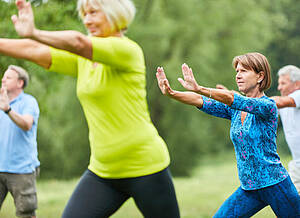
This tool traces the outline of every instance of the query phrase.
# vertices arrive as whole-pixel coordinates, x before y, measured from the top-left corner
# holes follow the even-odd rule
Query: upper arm
[[[125,37],[109,37],[105,38],[97,37],[91,37],[92,44],[93,50],[92,61],[98,62],[115,67],[119,68],[130,69],[134,68],[138,71],[144,71],[144,58],[142,50],[137,44],[130,40]]]
[[[232,106],[231,104],[231,108],[243,111],[257,115],[265,118],[266,119],[270,118],[271,119],[272,119],[277,116],[277,110],[276,103],[272,100],[264,98],[251,98],[236,94],[234,94],[234,100]]]
[[[48,70],[51,71],[64,74],[73,76],[77,76],[78,70],[78,55],[72,53],[67,51],[54,48],[50,47],[51,56],[52,60],[51,64]]]
[[[20,115],[22,116],[27,125],[28,129],[32,129],[31,128],[33,124],[38,122],[38,120],[40,112],[38,104],[35,98],[31,97],[28,97],[25,103],[22,111]]]
[[[296,105],[295,101],[292,97],[288,96],[276,96],[272,99],[274,99],[278,108],[291,107],[296,107]]]

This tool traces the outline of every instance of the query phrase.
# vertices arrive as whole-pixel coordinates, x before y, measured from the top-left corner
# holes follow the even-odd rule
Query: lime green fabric
[[[109,37],[105,38],[95,37],[91,37],[93,48],[93,61],[81,57],[62,50],[51,48],[52,63],[49,70],[52,71],[78,77],[77,82],[77,95],[83,108],[88,124],[91,153],[89,169],[99,176],[106,178],[126,178],[146,175],[157,172],[167,167],[170,162],[168,151],[164,141],[159,135],[151,121],[147,106],[145,84],[145,66],[143,53],[141,48],[137,44],[126,37]]]

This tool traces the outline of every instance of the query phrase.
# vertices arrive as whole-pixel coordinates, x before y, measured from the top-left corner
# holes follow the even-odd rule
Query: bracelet
[[[212,91],[210,87],[209,89],[209,98],[213,97],[212,96],[212,92],[211,94]]]
[[[4,111],[6,114],[10,114],[8,113],[12,110],[10,106],[9,109]]]

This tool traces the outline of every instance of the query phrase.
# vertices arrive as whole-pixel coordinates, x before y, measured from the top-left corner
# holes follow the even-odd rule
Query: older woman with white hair
[[[166,144],[160,136],[152,123],[147,109],[145,83],[145,67],[143,51],[136,43],[123,35],[136,14],[134,4],[129,0],[78,0],[78,11],[88,31],[89,37],[77,31],[43,31],[36,28],[30,3],[25,0],[17,0],[16,2],[19,12],[18,16],[14,15],[12,20],[19,35],[28,39],[0,39],[0,53],[17,58],[23,58],[38,64],[52,71],[77,77],[77,94],[83,108],[88,123],[91,152],[90,163],[70,199],[65,209],[62,217],[66,218],[99,217],[108,217],[118,210],[125,201],[132,197],[142,214],[146,217],[179,217],[179,209],[171,176],[168,169],[170,160]]]

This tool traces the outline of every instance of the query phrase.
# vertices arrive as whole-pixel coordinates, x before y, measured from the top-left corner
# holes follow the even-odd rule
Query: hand
[[[198,92],[200,88],[195,79],[191,68],[189,68],[187,64],[183,64],[182,67],[182,71],[184,79],[180,78],[178,78],[178,80],[185,89],[195,92]]]
[[[8,97],[6,88],[2,87],[0,91],[0,109],[4,111],[8,110],[10,106],[9,105],[9,99]]]
[[[158,85],[162,93],[163,94],[169,96],[173,96],[175,94],[174,90],[172,90],[167,79],[163,69],[162,67],[158,67],[157,69],[156,78],[157,76]]]
[[[221,84],[217,84],[216,87],[217,89],[228,90],[228,88]]]
[[[26,2],[26,0],[16,0],[16,4],[18,9],[18,17],[17,15],[13,15],[11,18],[13,23],[15,27],[15,29],[19,36],[28,38],[32,38],[35,30],[34,17],[32,9],[30,2]]]

